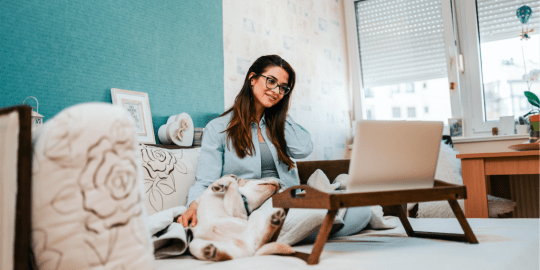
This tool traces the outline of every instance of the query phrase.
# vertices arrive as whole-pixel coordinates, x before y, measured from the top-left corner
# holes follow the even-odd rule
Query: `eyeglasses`
[[[273,90],[277,87],[279,87],[279,94],[283,95],[287,95],[291,90],[288,86],[278,85],[278,81],[275,79],[271,77],[266,76],[261,74],[258,75],[262,76],[266,78],[266,87],[272,90]]]

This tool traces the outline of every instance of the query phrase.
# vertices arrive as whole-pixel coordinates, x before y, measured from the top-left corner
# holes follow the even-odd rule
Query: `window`
[[[401,116],[401,108],[397,107],[393,107],[392,110],[392,117],[395,118],[400,118]]]
[[[527,89],[540,95],[540,82],[525,81],[523,75],[539,68],[540,0],[469,0],[465,1],[451,0],[344,0],[349,50],[352,84],[358,89],[370,88],[377,98],[364,99],[356,97],[354,101],[361,114],[361,108],[369,107],[378,109],[377,119],[387,119],[396,118],[396,108],[407,108],[407,119],[413,114],[408,108],[424,108],[422,113],[414,113],[418,120],[441,120],[447,122],[447,118],[463,118],[465,123],[463,132],[465,136],[491,136],[492,127],[498,126],[499,117],[510,115],[517,117],[528,112],[531,108],[523,94]],[[516,16],[516,10],[525,4],[532,9],[532,15],[527,24],[523,25]],[[528,31],[529,39],[522,41],[520,35]],[[401,92],[408,95],[399,94],[400,85],[405,85]],[[437,110],[429,110],[430,106]]]
[[[516,16],[516,10],[525,4],[531,7],[534,14],[539,12],[540,1],[536,0],[521,1],[509,0],[477,0],[477,12],[480,42],[481,70],[483,85],[483,95],[485,103],[484,121],[491,121],[498,120],[500,116],[523,115],[530,110],[523,110],[520,106],[516,106],[524,91],[528,90],[527,82],[522,79],[524,75],[533,69],[540,69],[539,58],[539,35],[531,35],[529,39],[519,37],[520,32],[534,28],[538,29],[538,15],[531,17],[526,25],[522,25]],[[538,93],[539,83],[531,85],[533,90]]]
[[[405,92],[408,93],[414,93],[414,83],[407,83],[405,86]]]
[[[539,60],[539,53],[538,32],[529,33],[531,39],[521,40],[519,35],[525,30],[539,27],[539,20],[540,4],[538,0],[477,0],[475,1],[456,1],[456,7],[460,47],[463,54],[468,56],[464,61],[465,70],[459,81],[468,90],[462,91],[463,99],[470,105],[463,107],[465,122],[464,130],[468,130],[472,136],[490,133],[492,128],[497,126],[499,117],[514,115],[515,119],[529,111],[520,104],[524,91],[528,89],[527,82],[523,80],[523,75],[534,69],[540,69]],[[516,10],[524,5],[530,6],[533,12],[531,17],[526,25],[522,25],[516,15]],[[540,93],[538,82],[530,84],[532,92]],[[470,22],[467,26],[463,25],[465,21]]]
[[[523,97],[520,97],[519,101],[519,105],[521,110],[526,110],[531,107],[530,106],[530,105],[526,97],[525,96],[521,96]]]
[[[407,117],[410,118],[416,118],[416,111],[415,107],[409,107],[407,110]]]
[[[444,29],[443,18],[449,14],[443,15],[441,0],[419,0],[415,1],[399,0],[359,0],[350,2],[354,5],[354,32],[357,42],[354,54],[358,55],[358,65],[359,83],[364,90],[364,97],[362,107],[377,108],[378,114],[369,113],[372,118],[379,120],[401,118],[401,108],[414,108],[402,117],[424,120],[439,120],[447,122],[447,119],[452,117],[450,101],[446,50],[445,46],[446,42],[453,43],[453,30]],[[416,114],[416,107],[421,107],[424,103],[439,108],[438,113],[430,114]],[[445,31],[450,31],[450,41],[445,35]]]

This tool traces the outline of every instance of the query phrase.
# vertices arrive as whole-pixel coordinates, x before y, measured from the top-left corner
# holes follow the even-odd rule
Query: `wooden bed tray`
[[[336,213],[341,208],[380,205],[388,209],[393,209],[399,218],[408,236],[413,237],[437,239],[466,242],[473,244],[477,244],[478,242],[466,219],[466,218],[457,201],[459,199],[466,199],[466,187],[435,180],[434,188],[390,191],[357,193],[326,193],[305,185],[294,186],[272,197],[273,201],[273,207],[283,208],[287,212],[291,208],[327,209],[328,212],[320,229],[313,247],[311,254],[297,252],[293,255],[302,259],[310,265],[317,264],[321,253],[330,233]],[[441,201],[442,200],[448,201],[465,234],[455,234],[414,231],[411,226],[402,205],[411,202]],[[274,235],[272,241],[275,241],[281,229],[281,226]],[[304,193],[296,194],[298,189],[306,191]]]

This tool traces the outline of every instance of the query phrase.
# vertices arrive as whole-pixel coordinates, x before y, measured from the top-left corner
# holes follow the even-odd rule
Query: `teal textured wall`
[[[83,102],[96,101],[111,102],[110,89],[117,88],[148,93],[155,132],[171,115],[185,112],[191,115],[195,126],[201,127],[224,110],[223,69],[222,0],[199,0],[195,1],[173,0],[150,1],[146,0],[46,0],[23,0],[19,1],[0,1],[0,107],[19,104],[28,96],[35,96],[39,101],[39,111],[47,120],[66,107]]]

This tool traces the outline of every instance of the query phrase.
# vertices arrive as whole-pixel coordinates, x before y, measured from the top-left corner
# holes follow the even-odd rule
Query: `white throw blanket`
[[[187,208],[184,206],[180,206],[172,208],[154,214],[148,217],[149,232],[151,233],[154,247],[154,254],[156,259],[160,259],[177,256],[182,254],[186,251],[192,236],[191,232],[189,228],[184,228],[182,224],[175,222],[176,218],[186,212]]]

